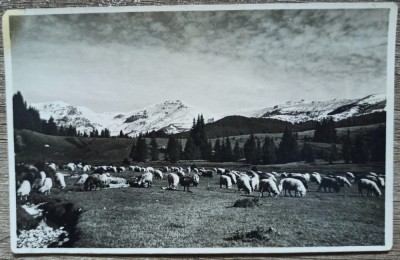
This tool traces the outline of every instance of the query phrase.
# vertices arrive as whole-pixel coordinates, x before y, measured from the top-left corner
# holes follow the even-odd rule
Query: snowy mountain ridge
[[[145,108],[124,113],[96,113],[85,107],[81,106],[75,106],[61,101],[42,103],[36,103],[30,105],[39,111],[41,118],[47,120],[52,116],[58,126],[67,126],[72,125],[76,127],[78,131],[88,133],[96,129],[100,131],[105,128],[109,129],[112,135],[118,135],[121,130],[130,136],[136,136],[140,133],[161,130],[169,134],[187,131],[191,128],[193,122],[193,118],[197,118],[199,114],[203,114],[205,122],[212,121],[222,118],[205,112],[201,109],[195,108],[186,104],[179,100],[173,100],[145,107]],[[335,99],[327,101],[314,101],[310,102],[302,101],[295,102],[289,101],[283,104],[252,111],[249,110],[241,113],[233,113],[225,115],[240,115],[248,117],[265,118],[276,119],[293,123],[299,123],[309,121],[320,121],[326,118],[332,117],[335,121],[362,115],[385,111],[386,107],[386,94],[375,94],[357,99]]]

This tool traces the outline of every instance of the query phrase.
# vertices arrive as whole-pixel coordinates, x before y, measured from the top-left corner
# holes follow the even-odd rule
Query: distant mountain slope
[[[266,108],[250,114],[251,117],[276,119],[293,123],[299,123],[309,121],[320,121],[325,118],[331,117],[336,121],[358,116],[365,115],[377,112],[381,112],[385,111],[386,103],[386,94],[374,94],[363,98],[350,100],[346,99],[340,100],[319,101],[307,102],[303,101],[297,102],[287,102],[284,104]]]
[[[266,108],[252,112],[247,112],[242,115],[228,115],[217,121],[207,124],[208,135],[213,137],[265,132],[280,132],[287,126],[294,124],[294,128],[300,130],[312,129],[316,121],[331,117],[340,124],[356,125],[383,123],[385,118],[386,98],[385,94],[375,94],[363,98],[350,100],[346,99],[325,101],[301,102],[291,102]],[[53,117],[58,126],[74,125],[78,131],[88,133],[95,129],[100,130],[106,128],[110,130],[112,135],[118,135],[121,130],[130,136],[135,136],[141,133],[156,131],[162,131],[169,134],[183,133],[177,136],[186,136],[186,132],[191,128],[193,121],[199,114],[203,114],[206,122],[210,119],[219,119],[213,115],[204,113],[203,109],[191,107],[180,101],[167,101],[141,109],[125,113],[96,113],[85,107],[72,105],[62,102],[39,103],[30,105],[39,111],[41,118],[46,119]]]
[[[132,111],[127,113],[96,113],[82,106],[75,106],[62,102],[38,103],[30,105],[39,111],[41,118],[48,120],[52,116],[58,126],[74,125],[78,131],[88,133],[95,129],[100,130],[106,128],[110,130],[112,135],[118,135],[121,130],[130,136],[135,136],[142,132],[156,131],[160,129],[167,133],[176,133],[189,130],[192,125],[193,118],[197,118],[198,114],[203,114],[206,119],[213,117],[203,113],[199,110],[189,106],[178,100],[174,101],[168,101],[141,109]]]

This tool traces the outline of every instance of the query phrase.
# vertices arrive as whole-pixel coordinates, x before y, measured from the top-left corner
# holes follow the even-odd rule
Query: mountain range
[[[42,119],[48,120],[52,116],[58,126],[63,126],[74,125],[78,131],[88,133],[95,129],[101,130],[105,128],[109,129],[112,135],[118,135],[121,130],[130,136],[135,136],[141,133],[161,130],[169,134],[181,133],[189,130],[193,123],[193,119],[198,117],[199,114],[203,114],[206,122],[213,122],[224,117],[204,113],[201,108],[195,108],[186,104],[179,100],[174,100],[152,105],[145,108],[124,113],[96,113],[85,107],[81,106],[76,106],[60,101],[55,102],[39,103],[30,104],[30,106],[38,110]],[[284,122],[295,123],[301,123],[309,121],[321,121],[322,119],[332,117],[336,122],[345,119],[385,111],[386,105],[386,96],[383,94],[375,94],[357,99],[335,99],[327,101],[314,101],[308,102],[303,100],[295,102],[290,101],[283,104],[245,112],[232,112],[229,116],[237,115],[240,116],[279,120]]]

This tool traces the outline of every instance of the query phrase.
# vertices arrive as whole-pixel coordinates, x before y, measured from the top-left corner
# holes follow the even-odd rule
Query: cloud
[[[31,103],[62,99],[73,104],[84,105],[96,111],[127,111],[169,99],[179,99],[199,107],[218,113],[249,107],[262,107],[291,100],[325,100],[333,98],[352,98],[374,93],[385,93],[386,79],[386,56],[388,17],[388,10],[382,9],[363,10],[284,10],[250,11],[188,12],[130,13],[25,16],[12,19],[12,47],[14,88],[21,91]]]

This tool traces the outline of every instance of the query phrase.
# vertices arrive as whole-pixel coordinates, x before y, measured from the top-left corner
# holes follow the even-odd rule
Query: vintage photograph
[[[385,3],[368,4],[286,4],[178,6],[16,10],[7,12],[3,18],[5,51],[11,217],[11,248],[16,253],[126,253],[158,254],[334,252],[347,251],[385,251],[392,247],[394,54],[397,5]]]

